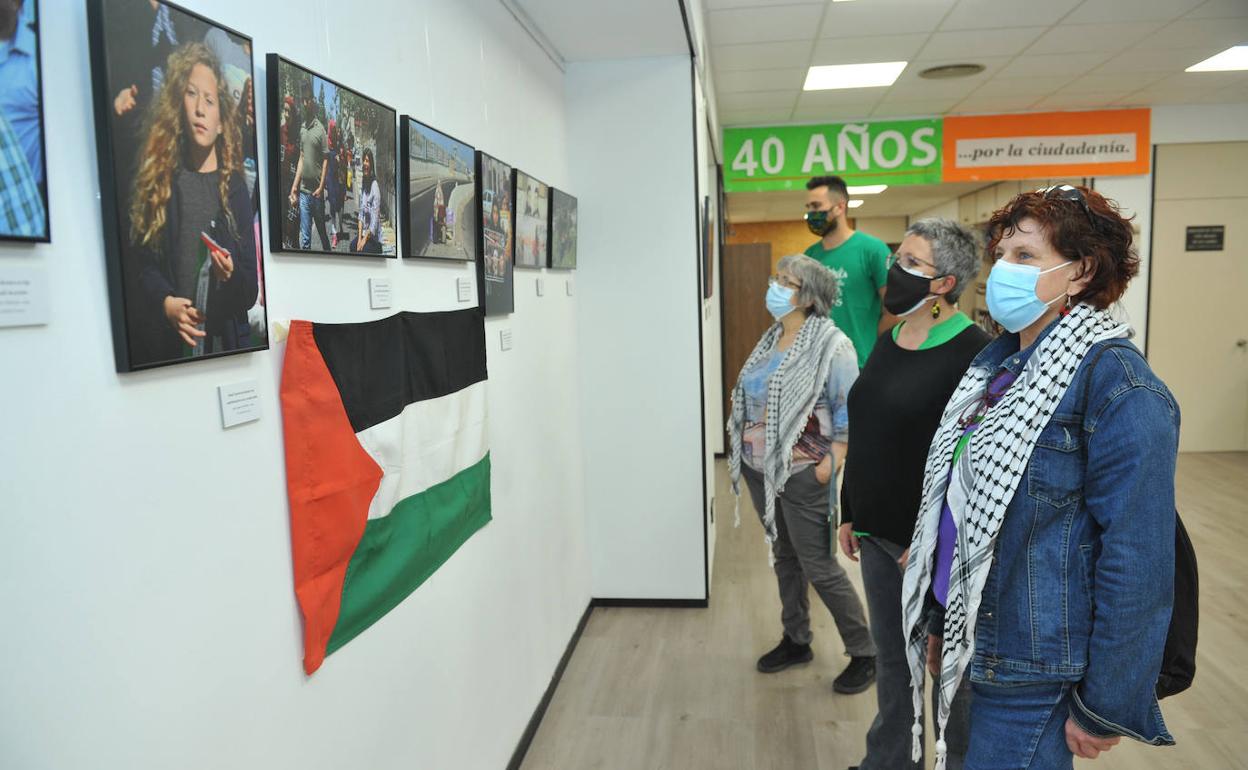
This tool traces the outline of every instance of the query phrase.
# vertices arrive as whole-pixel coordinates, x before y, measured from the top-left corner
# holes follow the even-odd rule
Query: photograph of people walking
[[[274,54],[268,54],[270,134],[270,212],[275,224],[270,234],[272,250],[314,253],[336,253],[397,257],[396,206],[395,110]]]
[[[403,256],[470,261],[477,258],[476,229],[477,216],[476,205],[474,148],[405,115],[401,120],[401,197],[406,203],[407,219],[403,228]]]
[[[517,267],[534,268],[546,267],[548,261],[549,227],[548,207],[550,187],[518,169],[514,175],[514,199],[516,203],[516,246],[515,263]]]
[[[507,314],[514,310],[513,262],[514,246],[512,225],[514,210],[511,197],[512,167],[483,152],[477,151],[477,181],[482,212],[481,242],[478,275],[479,303],[487,315]]]
[[[49,237],[45,170],[37,0],[7,0],[0,3],[0,181],[0,239],[47,241]]]
[[[249,98],[252,80],[251,39],[169,3],[104,0],[89,5],[101,184],[117,368],[121,372],[268,347],[255,179],[256,157],[254,100]]]

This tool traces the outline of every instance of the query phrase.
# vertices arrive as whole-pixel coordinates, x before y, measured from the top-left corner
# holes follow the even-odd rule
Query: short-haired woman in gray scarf
[[[743,475],[770,547],[779,587],[784,635],[779,645],[758,659],[758,671],[772,673],[812,659],[807,583],[812,584],[832,615],[851,661],[833,682],[834,691],[847,694],[865,691],[875,679],[875,649],[861,602],[835,555],[833,524],[836,505],[835,476],[846,455],[848,430],[846,396],[859,371],[853,343],[827,316],[838,295],[835,275],[815,260],[802,254],[781,258],[767,291],[766,305],[777,322],[768,329],[747,360],[732,394],[732,413],[728,427],[730,438],[730,471],[735,492]]]

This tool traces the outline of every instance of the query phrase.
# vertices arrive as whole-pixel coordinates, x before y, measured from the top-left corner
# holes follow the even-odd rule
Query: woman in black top
[[[909,669],[906,661],[901,608],[903,569],[919,506],[924,469],[929,446],[947,401],[975,356],[990,340],[955,304],[962,291],[979,272],[980,248],[973,233],[950,219],[930,218],[911,224],[889,269],[884,306],[904,321],[881,335],[848,397],[850,438],[843,483],[839,545],[847,557],[861,563],[872,633],[877,649],[877,715],[867,736],[867,755],[858,767],[867,770],[923,767],[911,761],[911,726],[914,721]],[[960,770],[966,742],[966,695],[959,695],[950,724],[948,769]]]

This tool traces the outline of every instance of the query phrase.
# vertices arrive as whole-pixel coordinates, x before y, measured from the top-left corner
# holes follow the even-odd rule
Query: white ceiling
[[[583,0],[577,3],[566,0],[503,0],[504,5],[514,4],[520,8],[554,47],[564,61],[588,61],[689,54],[689,48],[678,0],[629,0],[625,2],[609,2],[602,0]]]
[[[1248,101],[1248,73],[1183,73],[1185,68],[1231,46],[1248,42],[1248,0],[859,0],[833,3],[828,0],[706,0],[708,37],[720,121],[724,126],[955,114]],[[801,91],[808,66],[902,60],[911,62],[892,87],[815,92]],[[920,80],[918,72],[930,66],[965,62],[985,64],[986,71],[973,77],[946,81]]]
[[[850,211],[850,216],[854,218],[908,216],[962,195],[995,184],[982,182],[962,182],[928,185],[918,185],[891,187],[882,194],[859,196],[864,202],[863,206]],[[728,194],[727,214],[729,222],[799,221],[804,211],[807,193],[804,189],[795,191],[741,192]]]

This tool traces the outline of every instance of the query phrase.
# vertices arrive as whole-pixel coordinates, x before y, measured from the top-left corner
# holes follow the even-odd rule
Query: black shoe
[[[833,681],[833,688],[835,692],[843,694],[854,694],[862,692],[869,688],[876,678],[875,657],[856,657],[851,657],[851,662],[839,676]]]
[[[813,659],[813,653],[809,644],[803,645],[796,644],[786,634],[778,645],[759,659],[757,663],[757,670],[763,673],[775,673],[797,664],[809,662]]]

